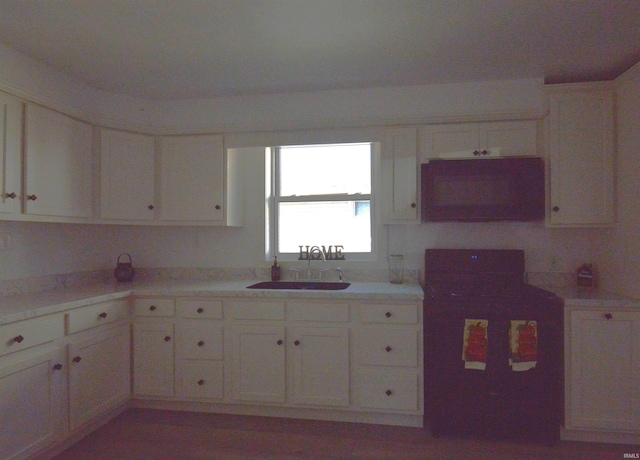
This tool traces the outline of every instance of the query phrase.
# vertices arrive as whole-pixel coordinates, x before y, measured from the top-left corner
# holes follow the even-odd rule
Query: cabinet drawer
[[[396,410],[411,411],[419,410],[419,377],[415,374],[390,374],[382,372],[362,372],[358,374],[359,401],[359,405],[364,408]]]
[[[285,320],[285,310],[284,303],[276,301],[272,302],[249,302],[235,301],[224,304],[229,307],[230,312],[233,319],[242,320]]]
[[[179,396],[190,399],[222,399],[224,396],[224,366],[220,363],[209,363],[205,364],[201,363],[185,363],[180,368]]]
[[[307,321],[330,322],[349,322],[349,304],[343,303],[298,302],[294,303],[288,303],[287,306],[290,318],[294,321]]]
[[[374,329],[361,329],[358,334],[358,364],[390,366],[407,366],[414,367],[418,365],[418,331],[411,329],[396,329],[392,330]]]
[[[360,320],[364,323],[376,323],[399,324],[416,324],[418,321],[418,306],[414,304],[368,304],[360,306]]]
[[[220,324],[186,324],[179,326],[178,331],[177,346],[178,356],[183,359],[196,360],[223,360],[223,326]]]
[[[184,299],[177,299],[178,316],[185,318],[223,319],[222,300],[206,300]]]
[[[168,298],[139,298],[134,300],[134,311],[136,316],[155,317],[169,317],[174,316],[175,312],[174,299]]]
[[[102,303],[97,305],[87,307],[72,311],[67,314],[67,333],[71,334],[95,327],[125,319],[128,317],[128,300],[122,300]]]
[[[53,317],[28,320],[10,324],[0,327],[0,356],[19,351],[49,342],[61,337],[64,335],[64,324],[62,315]]]

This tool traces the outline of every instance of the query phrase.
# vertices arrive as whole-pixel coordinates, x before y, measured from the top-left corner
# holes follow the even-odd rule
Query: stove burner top
[[[481,297],[498,297],[519,298],[525,295],[527,291],[526,285],[523,281],[521,275],[496,275],[460,274],[458,275],[449,274],[445,275],[435,275],[427,277],[426,284],[432,296],[441,298],[446,297],[466,297],[470,298]]]

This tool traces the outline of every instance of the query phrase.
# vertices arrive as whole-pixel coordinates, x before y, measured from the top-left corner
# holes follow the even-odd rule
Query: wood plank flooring
[[[130,409],[57,456],[54,460],[186,460],[323,459],[391,459],[395,460],[456,459],[506,459],[619,460],[624,458],[624,453],[640,453],[640,446],[570,442],[564,441],[552,447],[539,445],[481,441],[470,439],[433,439],[427,429],[261,417],[135,409]]]

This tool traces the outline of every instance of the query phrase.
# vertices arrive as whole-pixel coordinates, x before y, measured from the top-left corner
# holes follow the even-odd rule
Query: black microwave
[[[545,173],[542,158],[538,157],[508,157],[510,158],[433,160],[421,165],[421,214],[423,222],[444,221],[529,221],[543,220],[545,211]]]

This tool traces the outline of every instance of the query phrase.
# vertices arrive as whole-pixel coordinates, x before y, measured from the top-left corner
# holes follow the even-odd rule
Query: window
[[[328,253],[330,245],[334,254],[339,246],[346,258],[351,260],[366,258],[373,253],[372,172],[372,143],[352,143],[291,146],[285,146],[272,149],[273,173],[272,192],[273,202],[271,207],[273,227],[271,241],[274,247],[273,253],[283,260],[297,259],[307,246],[324,246]]]

